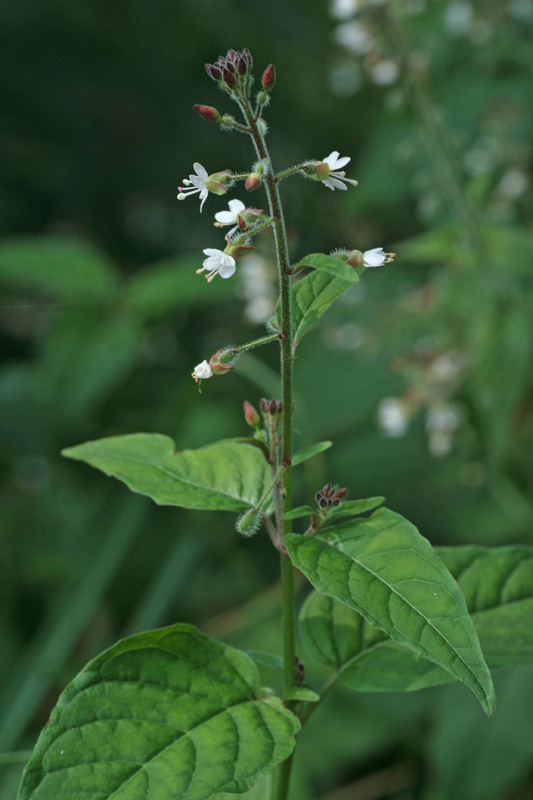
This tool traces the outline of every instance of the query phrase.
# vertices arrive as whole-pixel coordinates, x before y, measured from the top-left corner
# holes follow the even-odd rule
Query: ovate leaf
[[[352,284],[353,282],[334,277],[323,271],[314,271],[295,283],[291,289],[292,303],[292,316],[293,350],[298,344],[311,327],[339,296],[343,294]],[[281,312],[279,304],[275,314],[269,323],[274,330],[281,330]]]
[[[92,441],[63,451],[64,456],[83,461],[124,482],[133,491],[150,497],[159,505],[180,506],[193,509],[242,511],[255,506],[271,483],[271,471],[260,449],[245,443],[228,440],[196,450],[175,451],[174,443],[168,436],[140,433]]]
[[[359,276],[355,269],[340,259],[327,255],[316,253],[305,256],[298,264],[297,268],[309,267],[326,272],[333,276],[349,282],[355,282],[359,281]]]
[[[289,520],[300,518],[312,515],[315,512],[312,507],[308,505],[304,505],[293,509],[290,511],[282,515],[282,519]]]
[[[490,548],[468,546],[436,549],[445,564],[455,578],[466,599],[489,669],[533,663],[533,547],[521,546]],[[449,682],[453,678],[448,672],[393,641],[382,632],[371,626],[357,612],[336,600],[313,590],[305,602],[300,615],[300,633],[305,649],[312,658],[335,668],[342,683],[358,691],[410,691]]]
[[[82,797],[98,800],[138,800],[149,796],[151,800],[203,800],[219,792],[244,792],[292,752],[299,721],[277,698],[260,699],[258,669],[247,655],[201,634],[191,625],[182,624],[129,637],[91,661],[62,694],[27,766],[18,800],[75,800]]]
[[[473,622],[469,615],[465,600],[454,579],[429,543],[410,522],[387,509],[377,509],[369,518],[357,519],[325,531],[315,538],[289,534],[284,540],[292,561],[319,591],[342,602],[396,641],[448,671],[451,675],[465,682],[474,692],[489,715],[494,712],[494,692],[489,671],[483,657]]]

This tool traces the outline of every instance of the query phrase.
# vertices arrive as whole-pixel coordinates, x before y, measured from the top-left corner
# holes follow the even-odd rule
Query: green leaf
[[[256,665],[245,654],[199,633],[192,625],[180,624],[168,628],[139,634],[123,640],[90,662],[61,696],[27,766],[18,800],[70,800],[81,795],[100,800],[138,800],[141,796],[161,800],[170,796],[184,800],[202,800],[222,791],[242,793],[292,752],[299,721],[277,698],[259,699],[259,677]]]
[[[312,267],[315,269],[324,271],[337,278],[350,282],[359,282],[359,276],[355,269],[338,258],[318,253],[305,256],[296,266],[297,269],[305,267]]]
[[[293,455],[292,462],[293,467],[298,465],[318,454],[330,448],[334,444],[330,441],[323,441],[303,449],[297,452]]]
[[[320,701],[320,695],[313,691],[302,687],[295,687],[289,691],[286,698],[288,700],[295,700],[309,702],[316,702]]]
[[[284,666],[283,658],[277,654],[260,651],[250,650],[246,653],[257,663],[262,664],[276,670],[276,671],[283,672]]]
[[[335,277],[323,271],[317,270],[307,275],[291,287],[292,305],[293,350],[296,347],[311,327],[339,296],[343,294],[352,284],[352,282]],[[269,322],[273,330],[281,331],[281,312],[279,303],[275,315]]]
[[[357,515],[372,510],[381,505],[386,498],[378,496],[369,498],[351,501],[342,502],[337,506],[331,508],[328,513],[328,520],[337,517]]]
[[[118,285],[118,275],[113,264],[100,252],[87,243],[72,238],[51,237],[5,239],[0,246],[0,281],[17,289],[40,291],[60,300],[86,302],[108,300],[114,298]]]
[[[250,790],[243,794],[239,795],[237,800],[270,800],[272,788],[272,776],[269,774],[264,778],[253,786]],[[234,793],[218,793],[213,796],[213,800],[236,800]]]
[[[180,506],[193,509],[243,511],[255,506],[271,483],[271,471],[260,449],[249,444],[227,440],[196,450],[175,451],[174,443],[168,436],[139,433],[94,441],[64,450],[62,455],[83,461],[124,482],[133,491],[150,497],[159,505]]]
[[[492,548],[467,546],[451,548],[437,548],[437,552],[456,580],[466,599],[488,666],[493,669],[533,662],[533,547],[519,546]],[[410,691],[450,682],[450,673],[388,638],[384,633],[369,625],[359,614],[342,603],[315,591],[305,600],[300,617],[300,633],[305,649],[311,657],[338,670],[340,682],[358,691]]]
[[[282,519],[289,520],[295,519],[303,517],[309,516],[315,512],[311,506],[307,505],[303,505],[283,514]]]
[[[490,675],[482,654],[473,621],[469,616],[465,600],[453,578],[429,543],[411,523],[388,509],[380,508],[368,518],[357,519],[327,530],[313,538],[290,534],[284,540],[291,559],[319,591],[341,601],[400,644],[409,648],[445,669],[472,689],[489,715],[494,712],[494,692]]]

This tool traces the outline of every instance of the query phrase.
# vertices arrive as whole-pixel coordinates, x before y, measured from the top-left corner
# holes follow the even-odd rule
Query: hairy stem
[[[293,414],[292,404],[293,362],[291,346],[292,336],[290,266],[286,232],[281,202],[275,175],[265,141],[248,104],[243,104],[242,108],[249,126],[257,155],[268,167],[265,175],[264,182],[268,198],[270,216],[273,220],[273,228],[278,264],[282,327],[281,340],[281,373],[283,410],[282,417],[282,445],[281,464],[286,468],[282,480],[281,499],[282,515],[292,509],[292,477],[291,473]],[[291,520],[283,520],[280,535],[281,581],[282,591],[282,625],[284,676],[284,692],[286,697],[295,685],[295,621],[294,598],[294,570],[283,545],[283,537],[292,530]],[[288,759],[279,767],[272,800],[286,800],[292,759]]]

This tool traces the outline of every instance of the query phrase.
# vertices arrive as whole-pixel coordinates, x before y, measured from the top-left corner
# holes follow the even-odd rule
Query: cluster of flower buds
[[[315,498],[319,509],[325,509],[331,506],[338,506],[348,493],[348,488],[339,488],[338,485],[334,486],[328,483],[320,491],[316,493]]]
[[[219,83],[220,87],[232,93],[248,96],[251,83],[251,70],[253,62],[249,51],[246,47],[242,52],[243,53],[230,49],[225,57],[220,56],[215,64],[205,64],[205,68],[209,76]]]
[[[282,401],[271,400],[267,400],[265,397],[260,400],[260,407],[261,411],[265,417],[273,417],[281,415],[282,411]]]

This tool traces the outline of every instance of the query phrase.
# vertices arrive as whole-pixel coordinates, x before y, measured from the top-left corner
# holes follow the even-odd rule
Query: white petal
[[[385,255],[382,248],[376,248],[364,252],[363,257],[363,262],[366,267],[377,267],[382,266],[385,262]]]
[[[194,171],[195,169],[196,174],[205,180],[208,176],[208,174],[206,170],[200,163],[196,162],[193,165]]]
[[[205,360],[197,365],[194,370],[193,375],[196,380],[205,379],[212,377],[212,370],[208,362]]]
[[[246,209],[246,205],[237,199],[231,199],[228,204],[231,210],[235,215]]]
[[[207,248],[203,250],[203,253],[208,256],[220,256],[224,254],[218,249],[211,248]]]
[[[236,270],[236,263],[233,257],[226,255],[222,261],[219,268],[219,274],[221,278],[226,279],[230,278],[234,274]]]
[[[330,176],[328,180],[329,184],[333,184],[333,187],[341,190],[347,190],[347,185],[337,178],[333,176]]]
[[[215,213],[215,219],[220,223],[226,225],[234,224],[236,221],[236,214],[231,211],[223,211]]]
[[[343,167],[350,162],[351,158],[349,157],[340,157],[342,158],[338,159],[332,169],[339,169]]]
[[[202,212],[203,206],[208,196],[208,192],[207,188],[204,188],[200,193],[201,202],[200,207],[200,212]]]
[[[323,159],[323,161],[329,165],[330,169],[334,169],[334,164],[339,156],[339,152],[337,151],[333,151],[333,152]]]

